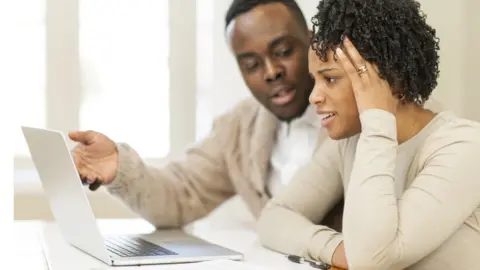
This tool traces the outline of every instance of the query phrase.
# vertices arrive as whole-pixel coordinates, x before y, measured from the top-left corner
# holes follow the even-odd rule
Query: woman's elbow
[[[379,264],[373,260],[364,259],[356,260],[352,260],[348,258],[347,257],[348,263],[348,269],[353,270],[386,270],[386,269],[390,270],[394,270],[395,269],[391,269],[391,265],[387,264]]]
[[[367,253],[361,251],[357,252],[353,251],[349,252],[347,250],[346,255],[348,263],[348,269],[353,270],[386,270],[384,269],[393,270],[397,270],[393,268],[393,263],[389,257],[385,254],[381,252],[376,254],[372,253],[367,254]]]
[[[400,262],[398,260],[400,257],[400,238],[396,237],[392,238],[385,235],[393,235],[394,233],[361,233],[348,226],[344,232],[344,241],[346,257],[349,265],[349,269],[360,269],[358,270],[369,269],[373,270],[382,269],[395,270],[395,265]]]

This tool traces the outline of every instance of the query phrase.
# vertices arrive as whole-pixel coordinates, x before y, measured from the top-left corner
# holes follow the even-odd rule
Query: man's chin
[[[278,113],[274,113],[274,114],[277,118],[279,120],[283,122],[290,122],[297,118],[301,117],[303,115],[300,113],[286,114]]]
[[[304,113],[308,105],[303,107],[298,105],[293,102],[291,103],[281,107],[275,107],[270,109],[270,110],[280,121],[285,122],[289,122],[297,118],[301,117]]]

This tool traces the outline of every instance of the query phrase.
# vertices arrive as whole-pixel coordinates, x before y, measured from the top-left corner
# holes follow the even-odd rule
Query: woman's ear
[[[389,83],[390,87],[392,91],[392,94],[399,102],[401,104],[405,103],[406,99],[406,97],[403,89],[404,89],[402,82],[398,80],[394,80],[393,85]]]
[[[398,101],[399,105],[402,104],[404,104],[406,101],[406,97],[402,90],[397,89],[393,88],[392,89],[392,94]]]
[[[314,34],[312,30],[308,30],[308,38],[311,39],[312,39]]]

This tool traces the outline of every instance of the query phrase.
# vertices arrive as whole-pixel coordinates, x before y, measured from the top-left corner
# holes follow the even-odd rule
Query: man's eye
[[[284,57],[289,56],[292,52],[293,50],[290,48],[286,48],[288,49],[280,50],[276,53],[277,58],[278,57]]]
[[[252,62],[245,63],[244,68],[245,66],[245,69],[249,71],[253,71],[258,65],[259,64],[255,61],[250,61]]]

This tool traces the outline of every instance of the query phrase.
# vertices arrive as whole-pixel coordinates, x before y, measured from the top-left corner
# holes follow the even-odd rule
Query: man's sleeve
[[[228,175],[223,152],[227,143],[230,128],[238,124],[238,117],[234,117],[234,112],[222,116],[215,120],[212,132],[202,141],[187,151],[183,159],[168,163],[164,168],[155,168],[146,164],[135,150],[127,144],[121,143],[117,144],[119,156],[119,165],[116,177],[112,183],[106,186],[108,191],[116,197],[119,198],[133,210],[158,228],[173,227],[179,227],[201,218],[205,216],[220,204],[235,194],[234,188]]]

